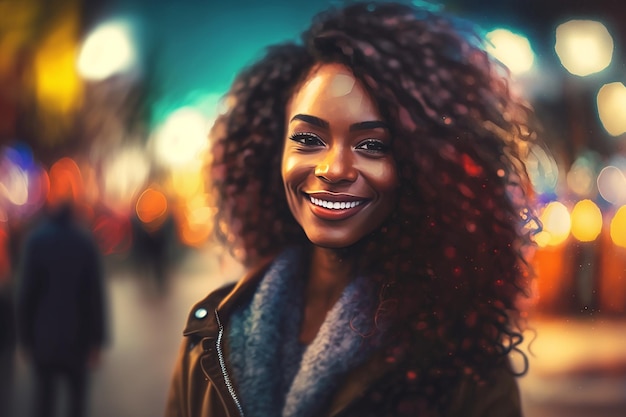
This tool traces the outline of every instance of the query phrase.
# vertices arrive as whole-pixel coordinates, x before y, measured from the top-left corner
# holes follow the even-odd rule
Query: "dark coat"
[[[238,306],[249,301],[269,262],[268,260],[237,283],[217,290],[195,305],[190,312],[171,385],[165,413],[165,417],[243,417],[238,403],[236,389],[229,381],[227,352],[222,352],[224,331],[233,310]],[[385,387],[389,377],[395,372],[404,372],[400,365],[387,362],[382,356],[374,355],[370,360],[349,373],[329,404],[319,417],[363,417],[367,416],[388,417],[397,415],[394,403],[391,408],[377,397],[381,387]],[[506,368],[495,371],[491,380],[485,385],[479,386],[469,381],[463,381],[455,390],[454,399],[444,417],[521,417],[519,390],[514,377]],[[427,415],[419,413],[416,417]]]
[[[65,216],[49,219],[38,226],[26,240],[22,255],[21,270],[17,301],[18,335],[21,344],[38,364],[66,366],[83,366],[91,350],[102,347],[105,340],[105,301],[100,255],[97,247],[91,236]]]

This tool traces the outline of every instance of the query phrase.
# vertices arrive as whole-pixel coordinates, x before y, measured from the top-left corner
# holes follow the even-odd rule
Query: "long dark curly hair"
[[[487,54],[473,25],[445,15],[401,3],[356,3],[319,14],[299,41],[270,47],[262,58],[241,72],[224,99],[224,107],[211,132],[213,150],[209,173],[217,209],[216,234],[248,266],[261,258],[274,255],[289,245],[306,244],[306,236],[291,214],[285,195],[280,166],[285,132],[285,105],[315,64],[330,62],[348,66],[371,94],[393,133],[392,151],[400,178],[397,207],[386,223],[359,244],[359,267],[380,282],[380,303],[376,317],[395,323],[389,356],[402,357],[410,371],[400,383],[438,404],[444,404],[452,386],[464,377],[483,381],[522,341],[517,300],[525,291],[530,269],[522,254],[532,244],[525,224],[532,216],[529,207],[532,194],[523,161],[528,146],[535,136],[530,106],[512,92],[507,71]]]

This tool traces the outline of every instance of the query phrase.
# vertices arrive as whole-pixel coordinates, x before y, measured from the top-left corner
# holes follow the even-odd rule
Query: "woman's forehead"
[[[347,117],[378,116],[378,112],[371,98],[359,80],[355,77],[350,69],[343,64],[319,64],[313,68],[302,84],[295,92],[288,106],[288,113],[294,114],[304,112],[323,112],[330,116],[340,112]]]
[[[342,64],[329,63],[327,64],[319,64],[313,67],[307,76],[299,91],[306,90],[316,90],[320,88],[328,88],[330,95],[336,97],[344,96],[352,92],[357,81],[350,69]]]

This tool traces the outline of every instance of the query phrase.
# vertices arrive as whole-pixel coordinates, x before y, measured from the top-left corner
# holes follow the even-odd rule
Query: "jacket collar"
[[[271,256],[263,259],[255,266],[251,269],[235,284],[231,284],[212,292],[205,298],[193,306],[188,316],[186,327],[183,332],[184,336],[194,336],[200,338],[208,337],[215,338],[219,331],[219,327],[215,314],[217,311],[222,322],[228,322],[230,316],[235,309],[240,305],[249,301],[273,259]]]

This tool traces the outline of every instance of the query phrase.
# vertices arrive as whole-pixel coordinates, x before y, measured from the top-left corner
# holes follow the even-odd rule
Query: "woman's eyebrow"
[[[389,128],[387,124],[382,121],[376,121],[378,120],[374,121],[366,121],[355,123],[350,126],[350,131],[367,130],[379,128],[381,128],[389,130]]]
[[[371,121],[366,121],[355,123],[351,125],[349,130],[352,131],[367,130],[379,128],[385,129],[389,130],[389,127],[382,121],[375,120]],[[328,128],[329,124],[326,120],[319,118],[315,116],[303,114],[297,114],[290,119],[290,123],[296,120],[300,120],[312,125],[323,128]]]
[[[294,121],[295,120],[300,120],[315,126],[323,128],[328,128],[330,124],[326,121],[320,118],[311,115],[301,114],[297,114],[290,119],[290,123]]]

